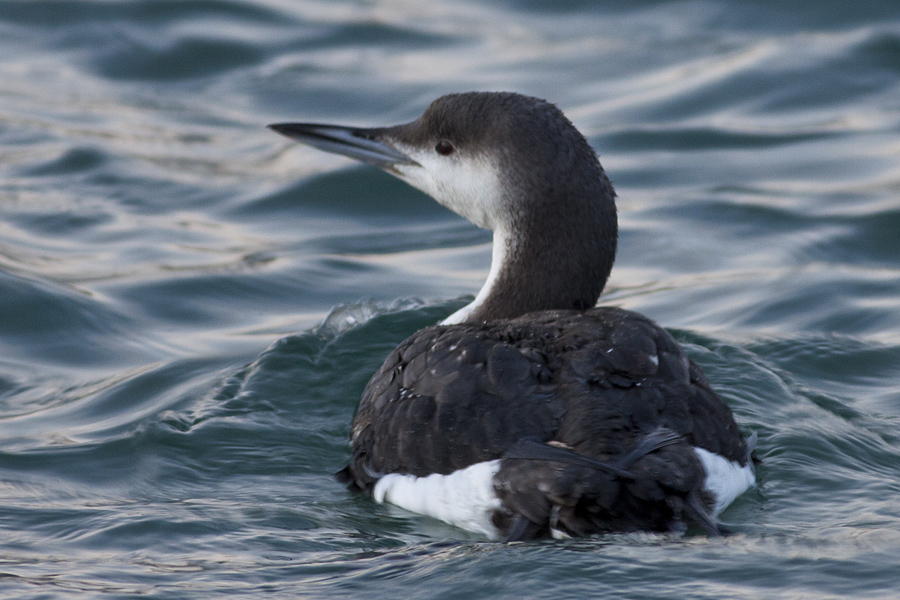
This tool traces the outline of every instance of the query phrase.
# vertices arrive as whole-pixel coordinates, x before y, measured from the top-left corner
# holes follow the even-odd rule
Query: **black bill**
[[[325,151],[346,156],[383,169],[388,169],[399,164],[416,164],[418,163],[380,138],[385,129],[367,129],[311,123],[278,123],[267,126],[273,130],[285,136]]]

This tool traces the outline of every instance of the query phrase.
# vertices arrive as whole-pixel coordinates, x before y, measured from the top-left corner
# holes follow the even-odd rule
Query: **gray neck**
[[[513,234],[501,229],[495,230],[492,265],[488,280],[473,302],[448,318],[443,323],[482,322],[515,317],[539,310],[585,310],[595,305],[610,274],[616,251],[617,225],[612,187],[601,170],[601,185],[589,197],[576,199],[568,198],[563,202],[550,201],[530,204],[528,212],[521,214],[509,229]],[[559,210],[564,206],[571,210]]]

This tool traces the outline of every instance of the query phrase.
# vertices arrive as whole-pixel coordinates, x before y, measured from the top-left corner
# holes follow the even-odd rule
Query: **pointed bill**
[[[367,129],[312,123],[278,123],[267,126],[273,130],[285,136],[327,152],[343,155],[383,169],[390,169],[398,164],[416,165],[416,161],[381,139],[382,129]]]

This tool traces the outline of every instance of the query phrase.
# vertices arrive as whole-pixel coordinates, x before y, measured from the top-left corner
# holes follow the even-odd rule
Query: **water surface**
[[[648,2],[434,1],[9,1],[0,3],[0,594],[12,598],[153,596],[163,598],[257,597],[574,598],[895,598],[900,583],[900,9],[895,2],[725,1]],[[729,404],[745,433],[758,433],[759,485],[721,515],[732,537],[611,536],[575,541],[503,545],[349,494],[329,476],[349,458],[346,436],[361,389],[391,348],[410,333],[451,313],[479,290],[490,263],[490,236],[383,173],[285,141],[263,127],[272,121],[305,120],[376,126],[410,120],[442,93],[475,89],[511,90],[547,98],[560,106],[592,142],[618,191],[621,239],[617,264],[602,303],[644,312],[674,332]]]

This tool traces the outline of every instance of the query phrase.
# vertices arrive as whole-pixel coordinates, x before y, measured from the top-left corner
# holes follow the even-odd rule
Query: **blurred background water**
[[[408,597],[413,598],[897,598],[900,581],[900,7],[896,1],[712,0],[618,2],[577,0],[303,0],[7,0],[0,2],[0,596],[14,598]],[[731,406],[743,431],[759,433],[760,484],[722,515],[735,536],[632,536],[514,545],[490,543],[440,523],[353,496],[330,477],[349,457],[346,437],[360,391],[391,348],[410,333],[451,313],[480,288],[490,263],[490,236],[383,173],[285,141],[264,128],[270,121],[303,120],[377,126],[411,120],[441,93],[472,90],[517,90],[558,104],[593,143],[619,193],[621,240],[617,264],[602,303],[642,311],[672,330]]]

